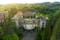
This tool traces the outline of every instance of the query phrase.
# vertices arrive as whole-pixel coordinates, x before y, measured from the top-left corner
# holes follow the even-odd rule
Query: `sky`
[[[49,2],[60,2],[60,0],[0,0],[0,4],[6,4],[17,3],[21,3],[25,4],[26,3],[38,3]]]

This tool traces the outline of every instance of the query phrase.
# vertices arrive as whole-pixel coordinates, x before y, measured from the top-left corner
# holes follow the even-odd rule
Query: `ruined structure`
[[[0,11],[0,23],[4,22],[4,18],[8,17],[8,11]]]
[[[18,11],[14,17],[13,18],[15,21],[18,29],[18,27],[24,27],[24,29],[30,30],[36,28],[37,27],[41,28],[46,26],[46,18],[44,17],[43,16],[38,19],[36,17],[36,13],[31,11]],[[43,27],[43,25],[44,25],[44,26]]]

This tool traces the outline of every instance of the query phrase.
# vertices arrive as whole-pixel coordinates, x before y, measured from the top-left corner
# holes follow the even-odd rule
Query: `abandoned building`
[[[4,22],[4,18],[8,17],[8,11],[0,11],[0,23]]]
[[[46,20],[47,20],[45,16],[41,16],[38,20],[36,17],[36,13],[31,11],[23,11],[25,12],[21,11],[18,11],[14,17],[11,19],[14,19],[16,23],[18,29],[18,27],[24,27],[24,29],[30,30],[36,28],[37,27],[42,28],[42,25],[44,28],[46,25]],[[45,26],[43,26],[43,25],[44,25]]]

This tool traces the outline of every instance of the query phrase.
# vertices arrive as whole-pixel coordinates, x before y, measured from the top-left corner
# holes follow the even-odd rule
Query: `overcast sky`
[[[5,4],[16,3],[37,3],[48,2],[60,2],[60,0],[0,0],[0,4]]]

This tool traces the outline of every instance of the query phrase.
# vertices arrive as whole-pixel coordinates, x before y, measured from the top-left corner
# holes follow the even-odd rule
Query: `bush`
[[[18,36],[15,34],[6,34],[5,36],[4,34],[3,40],[19,40]]]
[[[3,38],[3,30],[1,26],[0,28],[0,40],[4,39]]]
[[[4,31],[3,30],[1,26],[0,29],[0,33]]]
[[[17,29],[16,27],[15,32],[21,40],[22,36],[23,37],[24,30],[20,27],[20,28]]]

